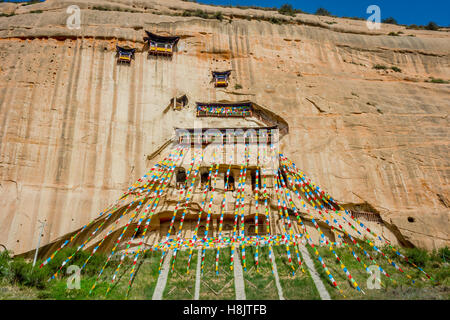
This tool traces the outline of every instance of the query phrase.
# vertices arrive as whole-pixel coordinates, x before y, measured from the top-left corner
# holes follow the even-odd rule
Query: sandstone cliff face
[[[174,127],[192,127],[196,120],[193,109],[195,101],[250,100],[283,118],[289,124],[289,134],[282,139],[282,150],[319,185],[349,207],[367,202],[406,243],[431,249],[449,244],[449,101],[450,85],[424,82],[430,77],[447,79],[450,72],[450,44],[448,32],[414,31],[397,26],[385,26],[373,32],[367,30],[363,21],[300,15],[292,23],[279,25],[263,21],[242,19],[246,15],[280,16],[266,11],[216,8],[179,1],[81,1],[53,1],[27,6],[0,4],[0,10],[17,15],[0,18],[0,241],[17,254],[32,249],[37,243],[39,220],[47,220],[41,244],[45,244],[85,224],[115,199],[134,181],[143,174],[149,164],[147,157],[172,137]],[[182,36],[173,59],[149,59],[143,47],[144,30]],[[221,11],[226,15],[224,21],[172,15],[183,9],[200,7],[209,11]],[[129,67],[115,64],[115,43],[139,48],[135,59]],[[211,70],[232,69],[231,85],[226,89],[215,89],[211,82]],[[76,3],[81,9],[81,30],[71,30],[66,27],[66,7]],[[179,112],[166,110],[171,98],[183,94],[189,98],[189,107]],[[399,67],[401,72],[372,69],[375,64]],[[108,6],[115,11],[92,10],[94,6]],[[389,31],[403,31],[402,36],[388,36]]]

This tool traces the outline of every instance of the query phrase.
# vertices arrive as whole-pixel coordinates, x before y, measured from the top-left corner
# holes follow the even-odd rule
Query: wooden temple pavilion
[[[147,31],[145,31],[148,37],[144,37],[144,41],[148,42],[149,48],[149,54],[155,55],[159,55],[172,56],[180,37],[176,36],[163,36],[157,35]]]
[[[212,74],[215,86],[216,87],[227,87],[230,74],[231,74],[231,70],[228,70],[226,71],[221,72],[217,71],[213,71]]]
[[[120,63],[126,63],[130,64],[132,59],[134,58],[135,48],[125,47],[121,47],[117,45],[116,44],[117,56],[117,62]]]

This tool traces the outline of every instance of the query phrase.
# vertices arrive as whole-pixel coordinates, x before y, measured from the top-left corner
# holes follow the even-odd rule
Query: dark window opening
[[[226,191],[234,191],[235,189],[235,183],[233,175],[232,176],[231,172],[228,178],[228,182],[226,186]],[[227,179],[225,175],[225,181],[226,183],[226,179]]]
[[[200,179],[202,183],[202,185],[206,184],[208,181],[209,172],[207,171],[205,171],[205,173],[204,171],[200,177]]]
[[[256,185],[256,170],[252,170],[251,173],[251,178],[252,190],[255,191]],[[259,171],[258,176],[258,188],[260,191],[262,187],[261,182],[261,176]]]
[[[280,187],[284,186],[283,185],[283,180],[287,188],[288,184],[288,180],[285,172],[283,171],[285,170],[280,170],[281,174],[279,177],[280,177]]]
[[[201,186],[203,190],[206,186],[208,182],[209,172],[206,171],[201,174]],[[207,188],[210,189],[210,187]]]
[[[198,230],[198,238],[202,238],[205,237],[206,229],[206,227],[204,226],[200,226]]]
[[[408,222],[412,223],[416,221],[415,220],[413,217],[409,217],[407,218]]]
[[[248,228],[248,234],[249,236],[253,236],[256,235],[255,231],[255,227],[254,225],[250,225]]]
[[[186,180],[186,172],[184,168],[178,168],[176,174],[176,188],[179,189],[185,186]]]
[[[143,226],[139,226],[137,229],[135,236],[136,238],[142,236],[143,233],[145,228]]]

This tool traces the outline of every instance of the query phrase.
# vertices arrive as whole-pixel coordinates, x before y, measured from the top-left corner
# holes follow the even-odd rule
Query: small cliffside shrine
[[[107,253],[109,262],[114,257],[120,258],[120,263],[110,282],[118,281],[117,276],[125,256],[133,261],[127,280],[130,287],[136,274],[136,263],[149,251],[161,253],[160,267],[165,256],[169,253],[171,271],[177,262],[177,254],[181,251],[190,252],[185,271],[190,272],[192,255],[199,252],[203,271],[206,250],[215,250],[214,270],[219,273],[218,263],[227,263],[232,271],[236,262],[242,263],[244,271],[251,267],[258,269],[260,261],[259,250],[264,247],[269,250],[269,259],[273,260],[273,247],[281,247],[288,260],[292,273],[304,272],[304,258],[301,249],[307,246],[311,249],[328,279],[336,289],[341,290],[325,260],[318,252],[317,246],[326,246],[342,268],[336,272],[343,272],[356,291],[361,289],[334,249],[338,247],[348,248],[357,264],[364,270],[372,274],[364,260],[376,265],[385,279],[390,279],[390,275],[377,263],[377,259],[385,259],[400,273],[404,272],[399,264],[393,261],[383,250],[389,250],[407,264],[411,264],[429,278],[427,274],[391,245],[396,243],[395,236],[385,228],[376,213],[357,211],[345,208],[334,198],[316,184],[281,151],[280,142],[289,132],[288,124],[280,117],[252,101],[197,102],[195,106],[184,105],[173,112],[192,112],[202,126],[174,128],[173,136],[160,152],[160,160],[96,218],[74,232],[47,245],[41,252],[45,259],[41,267],[47,264],[65,247],[73,246],[77,251],[86,250],[90,255],[83,268],[97,252]],[[172,54],[179,37],[163,37],[147,32],[149,54]],[[224,262],[220,255],[223,248],[231,248],[231,259]],[[246,253],[249,247],[253,248],[252,266],[248,264]],[[119,53],[131,57],[130,50],[118,47]],[[220,80],[228,81],[229,71],[218,75]],[[59,270],[70,261],[73,255],[63,262]],[[99,271],[98,281],[105,267]]]

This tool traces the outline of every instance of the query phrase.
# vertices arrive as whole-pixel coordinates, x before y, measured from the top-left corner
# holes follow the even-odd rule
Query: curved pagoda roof
[[[229,76],[231,74],[232,70],[229,70],[225,71],[212,71],[212,75],[214,76],[218,76],[222,75],[225,76]]]
[[[196,102],[197,106],[231,106],[229,107],[235,106],[233,107],[240,106],[253,106],[253,104],[251,101],[247,100],[246,101],[232,102],[223,101],[219,102]]]
[[[180,38],[181,37],[175,36],[162,36],[154,34],[148,31],[145,31],[147,35],[147,37],[144,37],[144,41],[148,41],[153,40],[157,42],[170,43],[177,43]]]
[[[132,48],[128,46],[123,47],[116,45],[117,50],[120,51],[125,52],[129,52],[134,53],[136,49],[134,48]]]

